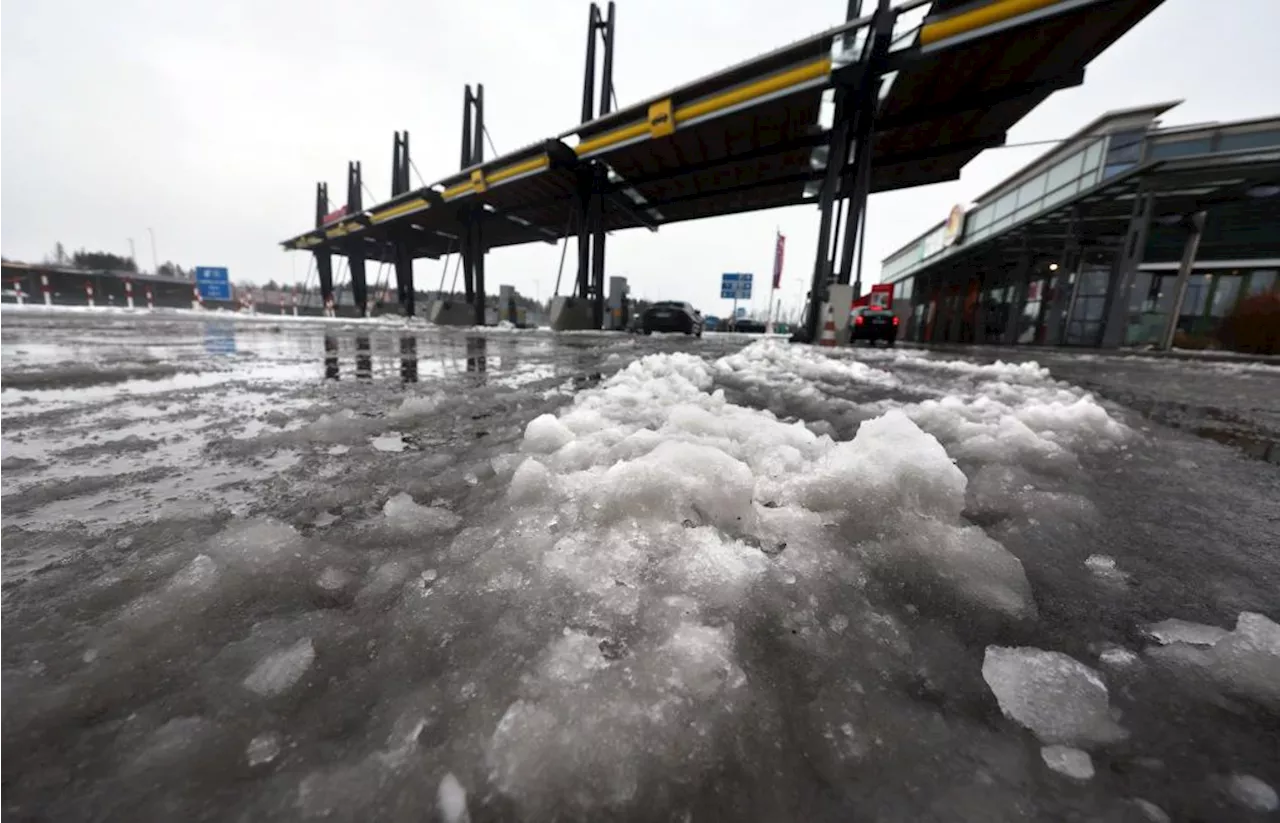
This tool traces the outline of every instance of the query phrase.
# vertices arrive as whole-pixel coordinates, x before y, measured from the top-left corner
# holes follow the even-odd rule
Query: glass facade
[[[1274,291],[1278,272],[1274,269],[1227,269],[1211,271],[1196,271],[1190,275],[1177,323],[1177,330],[1191,337],[1214,337],[1220,332],[1224,321],[1229,317],[1243,297]],[[1158,272],[1138,271],[1130,298],[1125,343],[1131,345],[1161,342],[1176,296],[1177,272],[1167,271]]]
[[[1040,261],[1022,284],[1013,283],[1011,256],[990,271],[955,254],[1057,208],[1103,182],[1145,164],[1201,155],[1280,147],[1280,118],[1224,125],[1162,130],[1143,125],[1104,134],[1090,134],[1060,147],[1056,155],[1009,179],[968,211],[957,242],[948,244],[945,224],[938,225],[884,261],[880,281],[894,283],[904,322],[904,339],[926,342],[973,342],[1096,346],[1113,341],[1106,329],[1108,298],[1116,264],[1115,237],[1098,234],[1097,245],[1086,249],[1075,271],[1048,271],[1052,240],[1035,247]],[[1274,228],[1280,199],[1251,193],[1251,197],[1214,205],[1198,247],[1201,260],[1237,261],[1220,270],[1209,263],[1198,264],[1189,280],[1175,327],[1185,335],[1215,337],[1241,300],[1251,295],[1280,290],[1280,269],[1270,264],[1280,253]],[[1152,224],[1143,258],[1150,265],[1134,274],[1121,341],[1136,345],[1161,342],[1175,298],[1176,272],[1170,265],[1179,258],[1185,239],[1181,228]]]

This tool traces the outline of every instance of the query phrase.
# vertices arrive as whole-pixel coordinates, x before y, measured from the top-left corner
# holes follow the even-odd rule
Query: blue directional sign
[[[742,300],[751,299],[753,274],[749,273],[722,273],[721,295],[722,299],[737,299]]]
[[[197,266],[195,270],[195,277],[197,288],[202,299],[228,302],[232,300],[232,289],[229,279],[228,269],[224,267],[213,267]]]

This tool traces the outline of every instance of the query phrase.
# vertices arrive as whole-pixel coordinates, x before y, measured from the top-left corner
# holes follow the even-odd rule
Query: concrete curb
[[[1036,346],[1015,347],[984,344],[980,345],[964,344],[939,344],[898,341],[897,346],[919,350],[994,356],[1004,353],[1020,357],[1031,356],[1041,352],[1070,357],[1074,355],[1089,355],[1095,357],[1162,359],[1171,359],[1192,362],[1206,362],[1271,365],[1280,368],[1280,355],[1259,355],[1231,352],[1175,349],[1171,351],[1160,351],[1134,348],[1096,349]]]

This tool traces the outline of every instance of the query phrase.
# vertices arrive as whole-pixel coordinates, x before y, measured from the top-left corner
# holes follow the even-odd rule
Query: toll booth
[[[629,288],[625,277],[611,276],[607,301],[607,310],[604,328],[608,330],[626,330],[630,319],[628,302]]]

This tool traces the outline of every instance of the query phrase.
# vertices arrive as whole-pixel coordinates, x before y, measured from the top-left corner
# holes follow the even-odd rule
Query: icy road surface
[[[1276,373],[1187,362],[1146,370],[1095,354],[1084,371],[1128,373],[1137,412],[1058,379],[1082,362],[1054,354],[1050,369],[894,349],[823,352],[774,341],[375,328],[346,324],[31,317],[6,312],[3,324],[3,803],[5,820],[654,821],[1275,820],[1280,761],[1280,472],[1274,464],[1166,424],[1151,408],[1194,383],[1236,404],[1280,403]]]

